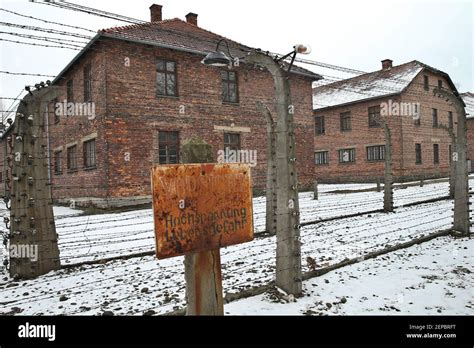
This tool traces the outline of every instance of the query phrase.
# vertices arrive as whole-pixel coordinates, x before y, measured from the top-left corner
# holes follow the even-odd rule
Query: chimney
[[[150,8],[151,22],[162,21],[162,5],[154,4],[150,6]]]
[[[386,59],[381,61],[382,63],[382,70],[388,70],[392,68],[392,63],[393,61],[389,59]]]
[[[187,23],[192,24],[196,26],[198,26],[198,14],[196,14],[191,12],[186,15],[186,19]]]

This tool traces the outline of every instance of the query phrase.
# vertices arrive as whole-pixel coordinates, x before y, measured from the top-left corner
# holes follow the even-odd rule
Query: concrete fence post
[[[453,154],[457,153],[456,148],[456,136],[454,132],[454,129],[440,123],[439,127],[440,129],[444,129],[449,135],[451,142],[451,146],[450,148],[451,150],[449,154],[450,173],[449,176],[449,198],[454,199],[455,188],[456,182],[456,162],[453,158]]]
[[[464,236],[470,236],[470,213],[471,211],[469,199],[469,181],[467,165],[467,131],[465,105],[461,98],[452,92],[442,88],[434,88],[433,93],[439,97],[445,99],[453,105],[456,109],[458,117],[456,140],[456,150],[453,154],[453,160],[455,163],[455,173],[454,214],[453,229],[455,233]]]
[[[276,255],[276,285],[289,294],[299,297],[302,293],[302,280],[301,257],[299,194],[296,166],[296,150],[295,131],[293,121],[295,109],[291,102],[289,75],[274,58],[261,52],[254,52],[246,57],[247,63],[258,65],[267,69],[273,77],[276,102],[275,106],[276,114],[275,137],[276,159],[275,164],[278,170],[276,177],[277,200],[276,229],[277,248]]]
[[[277,211],[277,191],[276,184],[277,180],[276,175],[276,142],[275,123],[268,107],[259,102],[258,101],[257,107],[262,115],[265,117],[267,126],[267,166],[266,189],[266,232],[272,235],[276,235]]]
[[[470,236],[470,216],[471,208],[469,200],[469,180],[467,164],[467,138],[466,115],[463,107],[462,109],[462,113],[459,113],[457,141],[456,146],[457,157],[456,166],[455,204],[454,219],[453,229],[464,236]]]
[[[449,187],[449,197],[453,200],[455,196],[456,178],[456,161],[453,160],[453,153],[457,153],[456,146],[456,140],[454,137],[454,140],[452,144],[450,158],[450,166]]]
[[[319,199],[318,186],[318,182],[316,179],[314,182],[314,194],[313,198],[314,200],[318,200]]]
[[[45,117],[48,117],[47,108],[49,103],[60,95],[60,91],[54,87],[44,87],[25,96],[18,107],[13,136],[14,145],[12,154],[13,158],[11,205],[9,246],[10,250],[10,276],[25,279],[34,278],[60,268],[58,237],[56,232],[53,211],[53,205],[50,187],[51,183],[48,174],[48,158],[45,129]]]
[[[185,255],[185,275],[186,285],[187,315],[223,315],[223,295],[221,269],[220,249],[188,254]],[[212,146],[199,139],[194,138],[184,143],[182,147],[181,156],[183,163],[213,163]]]
[[[385,143],[385,160],[384,183],[384,212],[394,212],[393,191],[393,184],[392,161],[392,151],[391,132],[388,123],[386,119],[381,117],[380,120],[384,131]]]

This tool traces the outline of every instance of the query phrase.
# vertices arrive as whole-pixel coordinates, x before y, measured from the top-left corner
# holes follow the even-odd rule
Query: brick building
[[[468,144],[467,153],[468,165],[468,169],[470,173],[474,172],[474,93],[468,92],[460,94],[463,100],[466,105],[467,123],[467,140]]]
[[[92,204],[103,207],[139,204],[150,201],[150,169],[154,163],[178,163],[181,143],[197,135],[212,145],[217,159],[218,151],[226,148],[257,151],[257,165],[253,168],[254,192],[265,188],[266,168],[266,119],[257,111],[256,102],[263,101],[273,110],[275,97],[272,77],[267,71],[245,64],[245,58],[233,69],[204,66],[201,61],[207,53],[215,50],[217,42],[223,38],[198,26],[198,15],[189,12],[185,21],[178,19],[162,20],[162,6],[151,5],[151,23],[118,27],[100,31],[66,67],[52,83],[64,89],[64,95],[55,102],[89,103],[94,106],[93,113],[69,112],[69,104],[65,104],[64,114],[58,113],[57,104],[51,105],[49,114],[53,193],[55,201],[66,202],[72,199],[79,204]],[[305,69],[293,67],[290,78],[296,130],[299,180],[303,186],[309,186],[314,178],[313,150],[312,83],[322,77]],[[227,39],[233,57],[243,57],[251,48]]]
[[[378,115],[385,114],[391,132],[393,153],[392,164],[395,180],[402,181],[416,180],[421,177],[432,178],[447,176],[449,171],[451,140],[446,129],[439,127],[443,125],[452,128],[458,117],[453,106],[444,100],[433,95],[433,88],[440,86],[458,93],[448,74],[416,61],[392,67],[392,60],[383,60],[381,70],[325,85],[316,87],[313,92],[314,98],[315,135],[314,139],[315,157],[315,175],[322,182],[368,182],[383,177],[384,169],[385,142],[384,133],[377,119]]]

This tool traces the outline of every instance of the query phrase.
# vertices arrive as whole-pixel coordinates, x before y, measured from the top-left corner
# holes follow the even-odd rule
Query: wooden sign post
[[[156,250],[158,259],[162,259],[185,255],[185,268],[187,307],[187,315],[223,315],[222,282],[220,260],[220,247],[247,242],[253,240],[253,216],[250,166],[242,164],[203,164],[162,165],[154,167],[152,171],[153,204],[155,228]],[[183,156],[185,161],[206,162],[210,156],[199,156],[206,152],[212,156],[209,145],[197,140],[192,140],[183,146]]]

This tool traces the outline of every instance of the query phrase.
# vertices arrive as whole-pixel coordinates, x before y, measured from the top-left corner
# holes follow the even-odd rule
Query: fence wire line
[[[119,276],[115,276],[91,282],[88,284],[94,284],[102,282],[107,280],[108,279],[112,279],[117,278],[122,276],[124,275],[117,275]],[[81,284],[71,288],[65,288],[60,291],[65,291],[68,289],[72,289],[83,286],[88,285],[86,284]],[[240,283],[234,284],[230,287],[234,288],[238,287],[242,284],[244,284],[244,282]],[[370,238],[374,238],[372,236],[369,236],[358,239],[354,240],[356,241]],[[267,251],[262,250],[259,254],[269,253],[270,252],[271,254],[271,250]],[[445,220],[445,218],[440,218],[433,221],[438,221]],[[252,281],[258,280],[260,278],[252,278]],[[262,276],[261,279],[268,278],[268,276]],[[385,234],[391,233],[398,232],[396,231],[391,231]],[[156,271],[156,269],[152,269],[145,272],[152,271]],[[270,244],[274,244],[274,243],[272,239],[271,243],[267,243]],[[404,238],[399,236],[398,239],[402,238]],[[419,224],[417,225],[423,225],[423,223]],[[240,268],[244,270],[245,267]],[[263,245],[259,245],[260,248]],[[357,248],[358,251],[361,248]],[[385,243],[384,243],[380,245],[387,244]],[[127,267],[126,265],[123,267]]]

